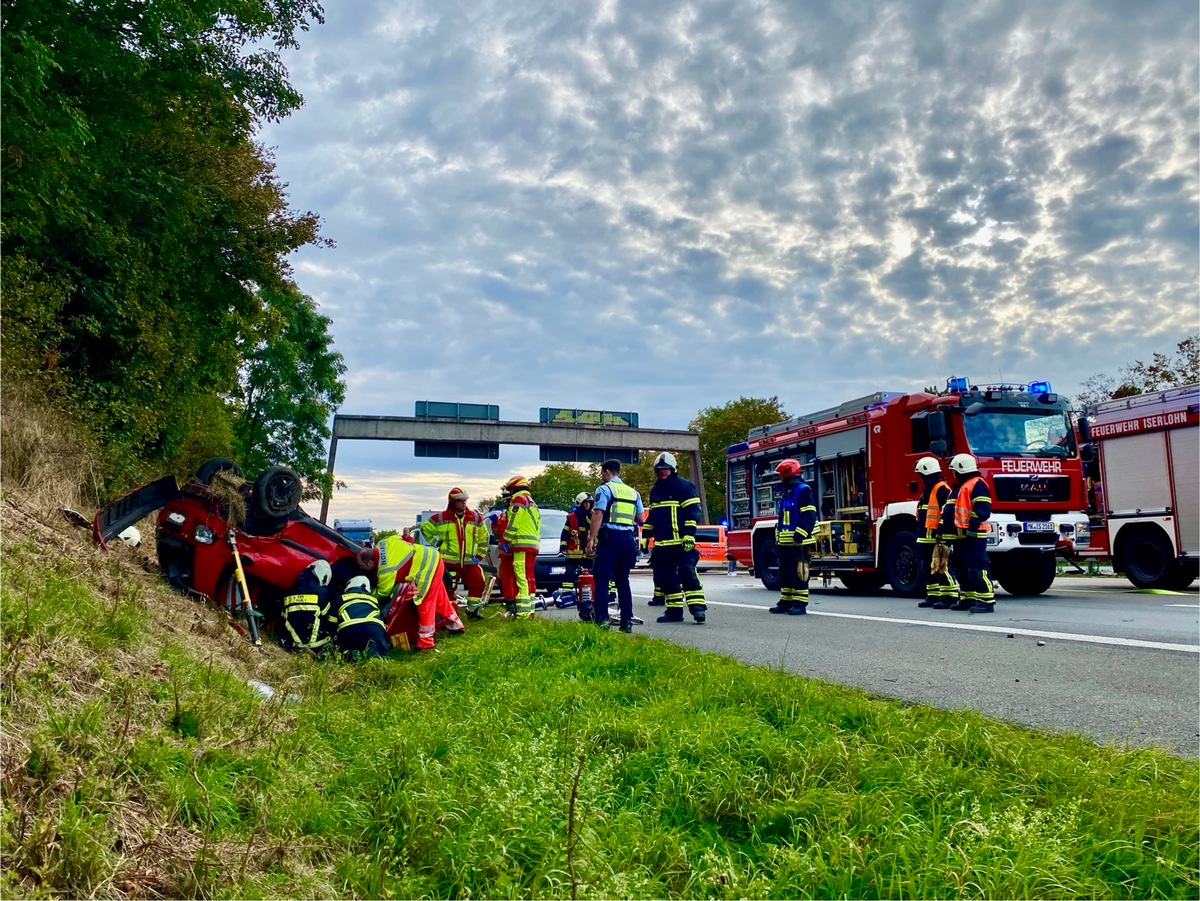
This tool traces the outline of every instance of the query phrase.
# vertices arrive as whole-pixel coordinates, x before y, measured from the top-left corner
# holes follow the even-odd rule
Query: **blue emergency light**
[[[1051,393],[1052,391],[1051,383],[1047,381],[1040,381],[1029,383],[1028,388],[1028,393],[1033,394],[1040,394]]]
[[[947,392],[964,393],[969,390],[969,379],[966,377],[958,377],[947,379]]]

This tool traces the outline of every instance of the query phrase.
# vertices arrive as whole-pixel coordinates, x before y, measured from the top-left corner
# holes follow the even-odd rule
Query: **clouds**
[[[286,61],[307,105],[265,133],[296,206],[319,210],[335,250],[306,250],[297,260],[297,281],[334,320],[334,336],[350,367],[346,412],[410,415],[417,398],[501,403],[504,418],[533,419],[540,405],[638,409],[647,425],[681,429],[700,408],[746,394],[778,394],[791,412],[875,388],[907,391],[983,362],[975,379],[1049,377],[1070,391],[1089,373],[1171,346],[1196,328],[1198,14],[1194,3],[684,2],[338,4]]]

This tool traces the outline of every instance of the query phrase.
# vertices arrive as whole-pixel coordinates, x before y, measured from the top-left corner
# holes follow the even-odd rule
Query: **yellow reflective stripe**
[[[414,604],[418,605],[423,601],[431,586],[438,562],[437,556],[430,554],[422,554],[414,563],[414,567],[410,571],[408,580],[416,586],[416,593],[414,597]]]
[[[353,593],[344,596],[339,613],[339,630],[353,625],[370,622],[384,626],[378,605],[372,595],[357,593]]]

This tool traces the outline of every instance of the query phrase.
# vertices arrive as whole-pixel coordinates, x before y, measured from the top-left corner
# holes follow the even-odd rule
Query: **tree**
[[[574,499],[582,490],[591,493],[597,483],[592,481],[573,464],[562,462],[547,465],[543,471],[530,479],[531,494],[539,506],[551,509],[570,510],[574,505]]]
[[[248,475],[273,464],[288,464],[306,481],[306,496],[319,498],[327,480],[325,440],[330,436],[329,420],[345,398],[345,383],[341,380],[346,370],[342,355],[331,350],[330,319],[318,313],[315,302],[290,283],[279,288],[260,291],[266,314],[251,346],[245,353],[235,404],[234,434],[237,456]]]
[[[747,398],[743,396],[720,407],[709,407],[701,410],[689,425],[689,429],[700,433],[700,454],[710,521],[719,522],[726,517],[725,479],[726,475],[726,451],[729,445],[745,440],[750,429],[788,419],[788,415],[781,407],[778,397],[763,398]]]
[[[1188,337],[1177,344],[1174,356],[1156,352],[1149,363],[1138,360],[1121,367],[1119,376],[1115,377],[1107,373],[1096,373],[1083,380],[1082,387],[1076,398],[1079,404],[1090,404],[1113,398],[1127,397],[1200,382],[1200,334]]]

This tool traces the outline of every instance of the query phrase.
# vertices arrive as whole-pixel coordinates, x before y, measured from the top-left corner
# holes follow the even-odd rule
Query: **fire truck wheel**
[[[1122,533],[1118,554],[1119,561],[1126,576],[1138,589],[1164,588],[1169,581],[1174,562],[1171,546],[1165,535],[1155,527],[1140,527],[1130,535],[1127,531]]]
[[[896,594],[906,597],[916,597],[924,592],[925,584],[922,560],[917,548],[915,533],[907,531],[898,531],[888,539],[885,550],[885,564],[887,580]]]
[[[761,540],[755,547],[754,558],[754,568],[765,588],[769,590],[776,591],[780,589],[779,564],[778,550],[772,537]]]
[[[1057,560],[1053,554],[1034,551],[1013,550],[990,559],[989,568],[993,581],[997,582],[1008,594],[1019,597],[1032,597],[1040,595],[1049,589],[1057,574]]]

